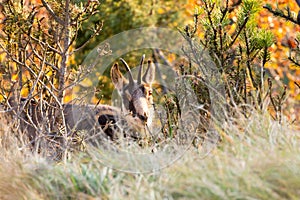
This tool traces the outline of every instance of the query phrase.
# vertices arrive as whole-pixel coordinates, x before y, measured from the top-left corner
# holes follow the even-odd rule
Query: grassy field
[[[156,172],[141,174],[127,173],[111,169],[103,165],[99,160],[93,159],[84,152],[72,154],[72,158],[65,162],[59,162],[49,161],[40,155],[24,150],[20,150],[16,139],[3,130],[1,134],[0,193],[0,199],[300,199],[300,132],[288,123],[279,124],[271,119],[268,114],[253,114],[251,118],[246,119],[240,118],[238,122],[233,124],[224,124],[224,130],[219,132],[223,139],[214,150],[204,159],[201,152],[201,147],[197,149],[192,147],[185,153],[183,157],[168,167]]]

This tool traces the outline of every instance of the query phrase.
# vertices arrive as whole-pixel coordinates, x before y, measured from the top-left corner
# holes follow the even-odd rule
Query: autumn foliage
[[[263,0],[261,1],[256,1],[260,3],[260,8],[258,13],[255,18],[255,20],[259,29],[265,29],[272,32],[274,36],[274,43],[268,49],[270,52],[270,60],[265,65],[266,73],[271,79],[275,88],[272,92],[275,95],[280,95],[284,93],[285,88],[287,88],[287,96],[284,101],[283,110],[284,114],[288,117],[291,122],[299,121],[300,105],[299,107],[300,93],[299,85],[300,81],[300,67],[293,59],[298,59],[299,55],[299,35],[300,25],[287,20],[284,17],[276,16],[270,12],[267,8],[269,6],[273,9],[287,16],[289,15],[296,20],[300,9],[299,5],[297,5],[296,1],[280,0],[275,2],[271,0]],[[190,0],[188,4],[188,10],[187,14],[192,18],[195,12],[202,9],[205,2],[215,2],[213,1],[204,1]],[[237,9],[229,13],[229,18],[235,23],[237,20],[238,7],[242,7],[243,1],[235,0],[228,1],[224,1],[222,4],[224,8],[227,2],[231,6],[237,6]],[[236,25],[233,24],[226,30],[228,34],[232,34],[236,29]],[[203,38],[205,33],[201,26],[198,37]],[[270,112],[274,114],[274,109],[271,105],[269,108]],[[206,16],[200,13],[200,18]]]
[[[123,30],[149,25],[176,27],[182,28],[186,24],[193,24],[195,13],[200,18],[207,19],[202,9],[205,2],[215,3],[216,7],[229,5],[230,10],[226,16],[229,20],[225,30],[228,35],[234,35],[238,25],[238,13],[244,2],[240,0],[229,0],[224,2],[203,0],[193,0],[177,2],[170,1],[154,4],[135,1],[123,1],[117,2],[111,1],[101,4],[95,4],[96,1],[77,1],[71,4],[69,9],[73,12],[69,15],[72,20],[79,19],[70,24],[70,41],[68,48],[59,53],[54,50],[48,52],[44,48],[49,44],[59,49],[65,42],[59,33],[61,29],[60,24],[44,5],[42,0],[30,1],[26,0],[19,3],[10,1],[3,1],[0,7],[1,29],[1,39],[9,37],[11,41],[22,41],[9,43],[9,40],[2,39],[0,56],[1,64],[1,90],[0,98],[3,102],[8,95],[12,82],[19,78],[16,59],[24,64],[40,66],[45,57],[45,72],[41,78],[44,84],[49,88],[53,87],[59,90],[64,90],[63,84],[72,84],[84,57],[98,42]],[[266,8],[267,4],[274,10],[279,9],[285,14],[289,14],[296,19],[300,9],[296,1],[278,0],[275,4],[273,0],[252,1],[260,4],[259,10],[252,20],[257,26],[254,30],[266,30],[264,37],[271,37],[269,33],[274,35],[273,44],[267,47],[264,64],[265,72],[268,78],[262,81],[266,91],[269,90],[274,96],[274,102],[281,98],[280,112],[284,113],[291,122],[299,120],[300,107],[299,102],[300,98],[299,89],[300,82],[299,78],[300,72],[299,66],[289,58],[297,58],[297,50],[299,46],[298,33],[300,25],[290,22],[279,16],[275,16]],[[24,98],[30,93],[30,89],[34,84],[31,78],[36,78],[28,70],[24,70],[22,74],[24,84],[20,92]],[[249,76],[256,76],[250,72],[247,79],[247,92],[260,89]],[[64,11],[60,4],[48,1],[58,16],[64,17]],[[198,23],[197,37],[204,41],[208,29]],[[16,9],[15,16],[7,16],[7,2]],[[89,17],[84,14],[89,5],[93,16],[87,24],[82,21]],[[32,38],[20,33],[20,28],[24,28],[23,32],[34,30],[38,30]],[[270,103],[269,110],[274,119],[278,108]],[[64,76],[59,78],[60,70],[65,63],[67,67]],[[69,101],[73,99],[66,90],[64,94],[64,101]],[[32,59],[25,58],[26,53],[31,54],[39,53]],[[241,43],[238,38],[237,43],[232,45],[232,49],[237,49]],[[92,42],[86,45],[84,39],[93,37]],[[8,53],[16,55],[14,60],[7,58]],[[36,43],[30,46],[23,42],[30,40]],[[259,63],[260,58],[253,56],[254,62]],[[175,57],[171,56],[167,58],[173,63]],[[104,86],[109,81],[104,76]],[[23,53],[18,53],[19,48],[24,49]],[[10,20],[15,20],[19,23],[13,24]],[[143,12],[147,8],[151,8],[148,12]],[[119,20],[123,16],[127,21]],[[64,58],[62,52],[68,52]],[[7,71],[8,65],[12,71]],[[237,65],[235,60],[232,65]],[[40,41],[46,41],[45,45]],[[35,70],[36,76],[39,71]],[[29,19],[33,20],[31,25]],[[208,43],[206,48],[210,48]],[[10,77],[6,76],[9,72]],[[118,9],[120,7],[127,9]]]

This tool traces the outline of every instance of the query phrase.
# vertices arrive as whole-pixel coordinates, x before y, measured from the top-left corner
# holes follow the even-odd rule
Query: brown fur
[[[4,114],[20,120],[20,128],[22,132],[28,136],[32,141],[40,134],[57,134],[61,132],[60,128],[63,124],[63,118],[65,119],[65,123],[67,130],[63,133],[71,134],[82,130],[86,131],[90,134],[97,134],[102,131],[112,139],[114,140],[118,122],[127,125],[137,132],[145,131],[145,126],[151,116],[150,111],[152,107],[152,90],[151,86],[153,81],[155,72],[153,66],[148,63],[148,67],[146,72],[142,78],[142,63],[144,59],[143,56],[141,63],[138,80],[133,80],[130,70],[125,61],[121,60],[126,66],[127,70],[130,74],[130,80],[125,79],[119,69],[117,64],[114,65],[111,70],[111,78],[113,83],[122,97],[124,107],[126,112],[123,112],[118,108],[107,105],[101,105],[97,106],[93,105],[86,105],[64,104],[61,109],[54,105],[49,105],[45,102],[22,99],[19,105],[16,103],[16,99],[12,97],[10,102],[12,109]],[[61,113],[65,114],[62,117]]]

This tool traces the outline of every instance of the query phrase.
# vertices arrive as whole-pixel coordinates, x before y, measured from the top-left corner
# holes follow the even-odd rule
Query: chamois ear
[[[152,84],[153,80],[154,82],[155,76],[155,67],[151,61],[152,60],[148,60],[148,66],[146,71],[142,78],[145,83]]]
[[[123,76],[119,69],[119,67],[117,63],[116,64],[115,63],[111,69],[110,74],[112,81],[114,85],[117,90],[121,90],[123,88],[127,81],[126,80]]]

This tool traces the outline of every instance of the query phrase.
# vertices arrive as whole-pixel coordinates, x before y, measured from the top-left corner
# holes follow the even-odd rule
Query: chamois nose
[[[140,118],[143,122],[144,120],[144,123],[146,123],[148,119],[148,114],[146,113],[143,114],[145,115],[141,115]]]

